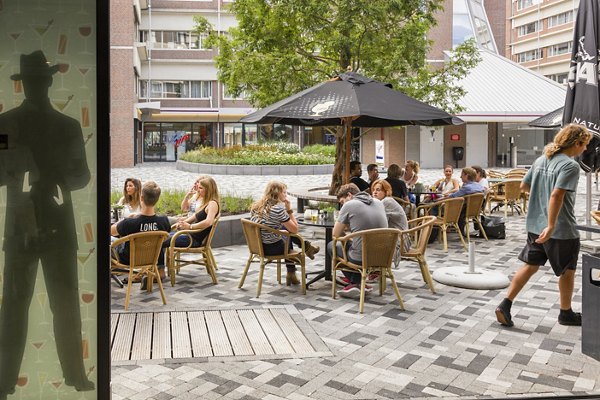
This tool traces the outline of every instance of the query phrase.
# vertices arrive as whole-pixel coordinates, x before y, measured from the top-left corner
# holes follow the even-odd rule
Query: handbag
[[[481,222],[484,230],[486,234],[489,239],[506,239],[505,224],[504,218],[500,217],[493,216],[489,216],[481,215]],[[479,237],[483,237],[483,233],[479,233]]]

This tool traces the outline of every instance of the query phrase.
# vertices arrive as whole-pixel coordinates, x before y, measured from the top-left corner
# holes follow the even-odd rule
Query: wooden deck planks
[[[213,351],[214,356],[229,356],[234,355],[232,347],[231,347],[227,333],[219,311],[206,311],[204,314]]]
[[[139,360],[150,359],[151,355],[152,335],[152,313],[139,313],[137,316],[135,331],[133,338],[133,341],[131,349],[131,360]]]
[[[153,339],[152,352],[152,359],[171,358],[171,340],[170,317],[170,313],[154,313]]]
[[[280,327],[268,309],[258,309],[254,311],[260,324],[276,354],[292,354],[294,351]]]
[[[196,311],[192,312],[188,312],[188,317],[193,357],[208,357],[213,356],[210,340],[204,317],[204,313],[200,311]]]
[[[292,355],[298,353],[301,357],[316,351],[285,308],[260,309],[237,309],[201,311],[188,311],[124,313],[115,313],[111,315],[112,360],[117,361],[156,359],[228,356]]]
[[[187,312],[172,312],[171,315],[172,339],[172,350],[173,358],[188,358],[192,357],[191,345],[190,340],[190,335],[187,316]]]
[[[116,328],[115,337],[112,348],[111,354],[112,360],[129,360],[133,334],[134,333],[136,314],[120,314],[119,322]]]
[[[264,333],[260,324],[253,310],[247,309],[238,310],[238,315],[250,342],[255,354],[260,355],[269,355],[275,353],[268,339]]]
[[[221,312],[221,316],[228,334],[233,351],[235,355],[254,355],[254,354],[246,333],[236,311],[237,310],[225,310]]]
[[[271,309],[271,313],[280,326],[284,328],[283,331],[296,353],[310,353],[315,351],[304,335],[297,326],[288,312],[283,309]]]

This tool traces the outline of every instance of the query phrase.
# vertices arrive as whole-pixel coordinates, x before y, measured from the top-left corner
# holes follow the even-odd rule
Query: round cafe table
[[[332,218],[322,219],[318,219],[314,221],[310,219],[305,220],[302,216],[297,219],[300,225],[310,226],[317,227],[325,228],[325,265],[324,270],[316,273],[317,275],[306,283],[307,288],[311,284],[323,278],[328,281],[331,281],[331,258],[327,251],[327,246],[332,240],[332,232],[335,222]]]

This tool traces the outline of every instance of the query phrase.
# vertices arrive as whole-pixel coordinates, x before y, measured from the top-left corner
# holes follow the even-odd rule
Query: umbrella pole
[[[344,175],[344,184],[349,183],[350,179],[350,173],[351,139],[351,128],[352,130],[351,121],[349,118],[344,118],[345,138],[345,152]]]

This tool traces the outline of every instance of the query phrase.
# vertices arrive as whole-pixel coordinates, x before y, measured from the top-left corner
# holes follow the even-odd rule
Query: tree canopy
[[[443,0],[237,0],[229,6],[237,21],[237,26],[230,29],[228,33],[216,32],[204,17],[195,17],[197,32],[209,34],[208,45],[219,49],[216,60],[219,80],[225,84],[230,94],[237,96],[243,94],[255,107],[263,107],[332,77],[349,68],[371,78],[391,84],[408,95],[453,113],[461,111],[456,101],[465,94],[462,88],[452,85],[454,80],[463,76],[479,61],[472,41],[456,48],[451,59],[442,65],[433,66],[427,63],[426,57],[431,45],[426,33],[436,24],[435,13],[442,11]]]

